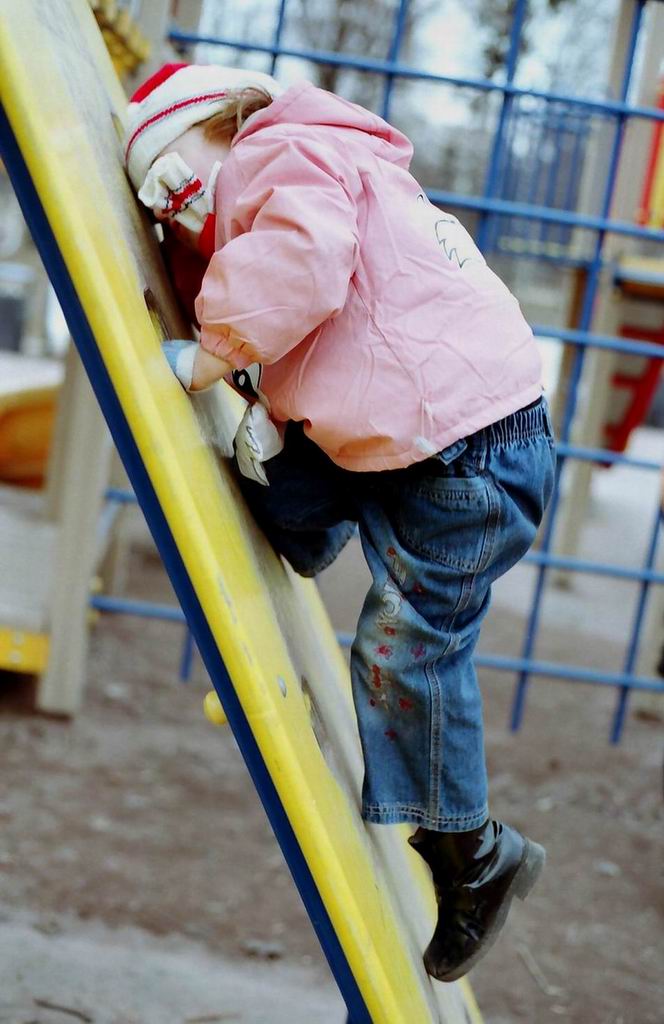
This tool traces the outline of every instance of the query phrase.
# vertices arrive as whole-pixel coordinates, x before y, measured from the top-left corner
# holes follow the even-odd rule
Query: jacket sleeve
[[[312,141],[281,137],[266,142],[257,136],[252,153],[250,139],[242,143],[246,156],[236,162],[245,182],[226,221],[230,240],[214,254],[206,272],[196,304],[203,347],[239,369],[253,363],[275,363],[325,321],[339,313],[343,307],[359,249],[355,205],[340,180],[329,167],[329,151]]]

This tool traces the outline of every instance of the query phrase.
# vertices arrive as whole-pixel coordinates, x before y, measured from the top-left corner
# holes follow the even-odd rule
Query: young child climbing
[[[371,112],[304,82],[283,90],[268,75],[217,66],[166,65],[136,92],[129,107],[125,152],[127,171],[139,197],[163,223],[170,238],[172,275],[184,302],[194,298],[200,341],[166,342],[165,354],[185,389],[199,390],[226,376],[251,402],[236,436],[236,458],[249,506],[278,552],[300,573],[311,577],[330,564],[357,527],[372,577],[350,656],[353,692],[365,764],[362,813],[367,822],[418,826],[409,841],[431,868],[439,910],[437,926],[424,958],[429,974],[445,982],[461,977],[485,953],[503,925],[513,897],[526,897],[544,863],[543,848],[489,815],[480,692],[472,658],[493,583],[523,556],[534,539],[554,482],[554,446],[535,341],[515,298],[491,270],[457,219],[433,206],[408,170],[413,148],[405,136]]]

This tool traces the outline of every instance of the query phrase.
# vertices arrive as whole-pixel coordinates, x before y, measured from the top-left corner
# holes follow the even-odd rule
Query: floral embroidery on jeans
[[[377,621],[377,625],[385,627],[398,620],[399,615],[404,598],[403,596],[390,580],[386,580],[381,595],[382,606],[378,614]]]

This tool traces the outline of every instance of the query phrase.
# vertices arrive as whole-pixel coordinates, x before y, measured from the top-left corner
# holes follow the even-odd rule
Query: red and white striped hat
[[[228,92],[251,87],[260,87],[276,98],[283,90],[273,77],[260,72],[213,65],[200,65],[181,63],[166,64],[139,87],[130,99],[124,145],[125,164],[132,183],[139,190],[153,161],[164,148],[194,125],[224,110]]]

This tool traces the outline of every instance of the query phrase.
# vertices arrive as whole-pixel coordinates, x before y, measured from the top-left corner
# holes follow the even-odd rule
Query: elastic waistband
[[[553,432],[547,403],[545,397],[541,397],[528,406],[494,423],[473,435],[472,441],[485,442],[491,447],[508,445],[543,436],[553,439]]]

